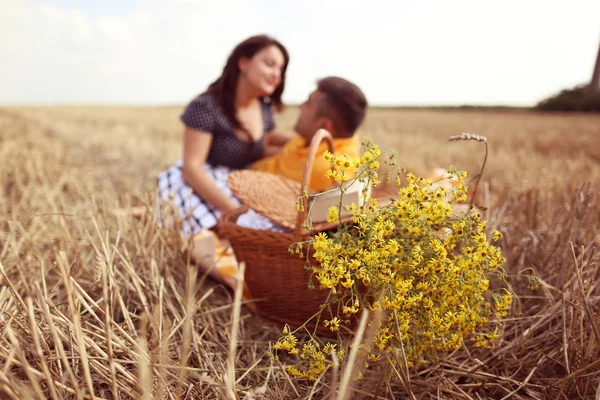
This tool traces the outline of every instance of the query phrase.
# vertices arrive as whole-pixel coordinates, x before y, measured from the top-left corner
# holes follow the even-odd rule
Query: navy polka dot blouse
[[[237,137],[232,130],[232,125],[224,114],[220,105],[216,102],[211,94],[205,93],[200,95],[190,102],[181,116],[182,121],[187,127],[211,133],[213,137],[212,144],[207,157],[207,163],[216,166],[224,166],[234,169],[242,169],[261,158],[264,153],[264,135],[275,128],[275,124],[270,103],[264,99],[261,99],[264,133],[260,140],[255,142],[246,142]]]

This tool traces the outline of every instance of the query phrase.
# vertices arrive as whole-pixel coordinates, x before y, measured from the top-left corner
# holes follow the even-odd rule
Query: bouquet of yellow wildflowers
[[[383,313],[381,318],[370,323],[373,332],[371,341],[360,344],[359,351],[369,367],[397,362],[400,350],[408,367],[438,360],[450,352],[458,349],[468,340],[479,346],[485,346],[498,337],[501,326],[499,319],[507,314],[512,302],[511,292],[506,289],[491,291],[489,285],[493,273],[501,277],[501,268],[505,260],[499,247],[490,243],[485,233],[486,223],[477,213],[454,214],[451,203],[466,201],[467,189],[463,182],[467,173],[451,168],[446,171],[455,184],[449,189],[417,177],[396,165],[394,150],[383,154],[371,140],[364,139],[365,150],[360,159],[328,153],[324,156],[332,164],[328,175],[332,181],[340,183],[356,179],[363,181],[366,187],[378,185],[383,177],[389,183],[394,179],[398,193],[387,200],[388,204],[378,205],[382,200],[368,197],[366,188],[363,206],[341,204],[345,188],[339,186],[340,204],[329,209],[328,222],[338,221],[342,212],[352,214],[352,223],[340,224],[335,231],[319,233],[306,242],[297,244],[296,252],[308,245],[314,249],[314,261],[306,254],[307,265],[322,290],[330,290],[330,295],[316,317],[327,309],[333,317],[322,321],[323,325],[338,334],[338,343],[324,342],[314,332],[310,332],[303,326],[292,332],[287,325],[281,338],[272,346],[276,350],[299,356],[299,362],[287,368],[290,375],[313,380],[325,372],[332,359],[331,354],[335,349],[337,358],[343,360],[348,348],[343,332],[358,312],[364,309]],[[379,175],[380,159],[391,167],[391,172]],[[308,341],[299,348],[298,333],[308,333]],[[497,241],[501,235],[497,230],[490,236]]]

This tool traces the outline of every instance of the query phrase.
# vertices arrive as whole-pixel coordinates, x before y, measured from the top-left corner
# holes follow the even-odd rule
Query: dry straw
[[[485,168],[487,163],[488,155],[488,144],[487,139],[485,136],[474,134],[465,133],[449,137],[448,141],[475,141],[484,143],[485,149],[484,158],[480,170],[478,174],[475,178],[475,183],[473,187],[471,195],[471,199],[469,203],[469,208],[470,210],[473,206],[474,201],[477,194],[477,190]]]
[[[554,154],[567,169],[547,178],[552,186],[536,189],[491,190],[488,225],[504,234],[500,242],[507,260],[508,279],[519,298],[506,321],[501,340],[494,349],[460,349],[441,364],[402,372],[386,382],[364,370],[364,378],[341,391],[339,380],[351,373],[349,364],[340,363],[336,377],[333,371],[318,382],[290,381],[277,362],[267,358],[268,343],[279,336],[280,330],[241,307],[232,292],[201,277],[189,278],[187,256],[179,251],[184,246],[177,232],[157,228],[150,217],[139,219],[114,215],[111,210],[138,204],[154,208],[153,198],[130,194],[139,183],[144,164],[161,162],[163,144],[179,148],[179,139],[168,135],[177,130],[160,119],[176,120],[173,111],[57,109],[0,109],[0,300],[0,398],[13,399],[167,399],[222,398],[227,391],[237,398],[271,399],[294,398],[408,398],[400,377],[405,376],[415,397],[426,399],[591,399],[598,398],[600,377],[600,292],[598,287],[600,214],[596,183],[570,190],[568,185],[577,175],[570,173],[569,141],[561,141]],[[514,116],[526,128],[531,125],[579,130],[578,141],[589,132],[599,133],[597,121],[575,117],[566,126],[562,119]],[[502,140],[517,155],[509,160],[533,159],[538,167],[553,159],[534,158],[519,132]],[[477,113],[498,128],[496,132],[510,133],[505,117]],[[103,159],[113,140],[122,142],[123,159]],[[503,164],[505,174],[529,173],[521,164]],[[589,145],[577,147],[582,155],[576,162],[583,163]],[[455,114],[444,114],[444,123],[454,124]],[[122,127],[132,132],[131,138],[123,138]],[[460,113],[460,125],[471,116]],[[397,118],[399,128],[408,119]],[[154,125],[162,126],[163,131],[152,131]],[[154,132],[157,136],[149,139],[146,132]]]

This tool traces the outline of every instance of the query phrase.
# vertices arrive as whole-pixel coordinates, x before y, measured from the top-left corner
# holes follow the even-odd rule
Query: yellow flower
[[[428,298],[424,298],[422,302],[424,307],[427,309],[433,308],[434,304],[432,300]]]
[[[314,241],[313,246],[315,250],[322,250],[326,249],[328,241],[328,239],[326,233],[322,232],[320,232],[314,237]]]
[[[507,312],[510,308],[512,304],[512,295],[510,292],[506,291],[505,295],[496,299],[496,303],[495,306],[497,311],[496,314],[498,317],[502,317],[507,315]]]
[[[396,228],[396,226],[394,222],[388,219],[387,219],[383,221],[383,225],[382,230],[384,234],[385,235],[389,235],[393,233]]]
[[[386,249],[391,256],[396,255],[399,249],[399,245],[396,239],[392,239],[390,240],[389,240],[386,246]]]
[[[339,318],[337,316],[330,320],[325,320],[324,323],[325,326],[330,328],[331,331],[338,331],[339,329],[339,323],[341,322]]]
[[[358,207],[355,203],[351,203],[349,206],[345,206],[345,209],[350,212],[350,213],[355,214],[358,212]]]
[[[345,280],[341,282],[342,286],[349,289],[350,288],[354,285],[355,281],[352,279],[351,278],[350,274],[346,274],[345,276]]]
[[[334,350],[337,345],[338,344],[334,344],[327,342],[323,349],[323,353],[327,355],[328,355]]]
[[[326,173],[326,177],[331,181],[336,181],[338,175],[336,171],[332,169],[329,169]]]
[[[369,164],[372,160],[373,162],[373,154],[369,151],[367,151],[362,155],[361,159],[361,163],[364,164]]]
[[[303,373],[300,372],[297,367],[293,366],[288,366],[286,369],[289,374],[295,377],[303,377]]]
[[[335,205],[334,205],[330,207],[329,207],[327,215],[327,221],[330,223],[334,223],[339,221],[339,206]]]
[[[496,230],[492,233],[492,237],[493,241],[497,241],[501,239],[503,235],[502,234],[502,233],[497,230]]]

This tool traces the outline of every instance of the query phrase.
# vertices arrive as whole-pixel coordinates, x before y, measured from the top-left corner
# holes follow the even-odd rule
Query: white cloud
[[[285,96],[286,101],[300,101],[312,89],[317,78],[332,74],[347,77],[361,86],[372,103],[409,104],[457,104],[470,103],[531,104],[555,91],[590,79],[600,37],[600,2],[593,0],[519,2],[512,0],[500,2],[424,0],[420,2],[392,1],[310,1],[296,2],[240,0],[236,1],[142,1],[132,12],[90,17],[84,11],[51,4],[4,0],[0,15],[0,103],[91,103],[182,104],[201,91],[218,75],[228,54],[236,43],[254,33],[267,32],[279,38],[289,50],[292,57]]]
[[[147,1],[136,11],[127,17],[105,17],[91,20],[81,12],[60,9],[44,2],[36,6],[15,2],[8,5],[8,12],[0,23],[3,40],[0,46],[0,58],[10,60],[0,67],[0,102],[6,103],[98,102],[153,103],[181,102],[190,98],[217,75],[228,52],[238,39],[262,28],[262,16],[255,12],[248,1],[239,0],[235,5],[220,3],[203,3],[176,1],[165,3]]]

